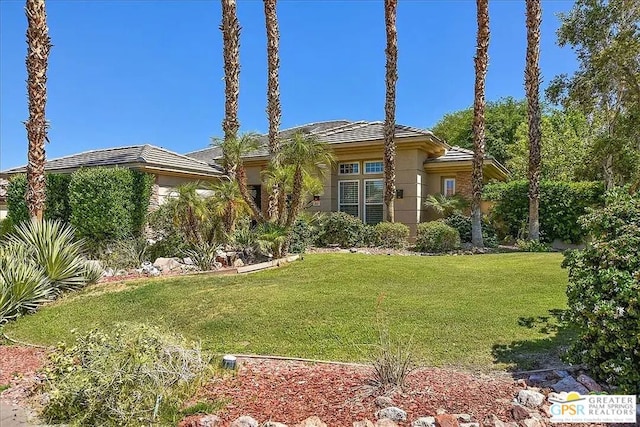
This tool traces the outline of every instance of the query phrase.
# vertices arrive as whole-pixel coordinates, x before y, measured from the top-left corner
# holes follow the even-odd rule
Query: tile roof
[[[279,133],[282,139],[286,139],[298,131],[302,131],[310,133],[330,144],[336,144],[380,140],[384,139],[383,122],[379,121],[372,122],[358,121],[338,120],[306,124],[283,130]],[[440,142],[431,131],[396,124],[395,138],[420,137],[429,137],[435,141]],[[222,158],[221,147],[215,146],[185,154],[199,160],[210,162]],[[247,158],[268,156],[267,135],[259,135],[261,146],[258,150],[247,154]]]
[[[446,152],[443,156],[435,158],[430,158],[424,161],[425,164],[432,163],[441,163],[461,161],[472,161],[473,159],[474,151],[455,146],[451,146]],[[489,160],[505,173],[508,174],[508,170],[494,158],[489,155],[485,155],[485,159]]]
[[[75,169],[82,167],[109,166],[140,164],[162,168],[212,175],[222,175],[221,169],[217,166],[152,145],[147,144],[131,146],[94,150],[49,160],[45,164],[45,170],[49,171]],[[8,175],[26,172],[26,166],[0,171],[4,175]]]

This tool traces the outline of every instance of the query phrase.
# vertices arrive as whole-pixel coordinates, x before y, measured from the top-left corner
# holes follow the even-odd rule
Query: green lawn
[[[517,360],[519,367],[533,367],[540,354],[553,353],[566,339],[567,334],[555,329],[550,311],[559,311],[565,308],[566,271],[560,268],[562,255],[550,253],[514,253],[476,256],[450,256],[432,257],[337,254],[309,255],[285,268],[238,276],[192,276],[96,286],[61,300],[4,328],[5,333],[15,339],[48,345],[71,338],[71,329],[83,330],[95,327],[108,327],[118,322],[149,322],[201,341],[204,347],[216,352],[271,354],[348,361],[364,361],[377,337],[376,313],[379,299],[393,337],[412,342],[413,350],[423,364],[451,365],[469,368],[503,368]]]

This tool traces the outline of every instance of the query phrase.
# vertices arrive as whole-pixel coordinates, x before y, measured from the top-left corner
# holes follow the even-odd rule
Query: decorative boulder
[[[394,421],[406,421],[407,417],[407,413],[403,410],[397,407],[392,406],[380,410],[376,412],[376,416],[379,420],[385,418]]]
[[[377,407],[382,409],[394,406],[393,400],[390,398],[386,396],[379,396],[375,398],[375,403]]]
[[[183,266],[182,265],[177,258],[161,258],[156,259],[153,264],[153,266],[159,269],[164,272],[167,272],[179,269]]]
[[[435,427],[435,417],[429,416],[427,417],[421,417],[413,421],[412,426],[413,427]]]
[[[231,423],[231,427],[258,427],[259,423],[253,418],[249,416],[241,416]]]
[[[322,421],[319,417],[315,416],[310,416],[312,417],[307,418],[297,425],[297,427],[327,427],[327,424]]]
[[[524,406],[531,408],[538,408],[543,404],[545,399],[544,395],[538,392],[531,390],[521,390],[518,395],[517,399],[518,403]]]

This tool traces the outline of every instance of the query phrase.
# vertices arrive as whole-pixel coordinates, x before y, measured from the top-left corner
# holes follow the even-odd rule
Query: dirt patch
[[[46,351],[38,348],[14,345],[4,346],[0,344],[0,386],[5,385],[10,385],[21,377],[34,375],[44,364],[46,357]]]
[[[272,420],[292,425],[312,415],[317,415],[329,426],[352,426],[353,422],[366,418],[375,419],[376,408],[375,403],[376,391],[367,385],[371,374],[370,367],[346,366],[279,361],[242,360],[236,374],[214,379],[201,390],[196,400],[214,400],[227,399],[231,402],[218,414],[226,425],[239,416],[250,415],[261,422]],[[435,415],[438,409],[443,409],[450,413],[468,413],[474,420],[482,421],[487,415],[494,414],[503,419],[508,419],[509,402],[520,388],[512,378],[477,375],[445,369],[424,368],[415,371],[409,375],[406,390],[389,395],[398,406],[407,411],[409,421],[422,416]]]

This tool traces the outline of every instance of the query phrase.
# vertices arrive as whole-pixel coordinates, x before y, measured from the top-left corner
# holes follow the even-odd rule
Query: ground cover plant
[[[355,254],[311,254],[287,267],[243,276],[198,276],[158,279],[121,284],[101,285],[70,296],[5,327],[5,333],[17,339],[43,344],[72,340],[71,329],[85,330],[143,318],[151,323],[202,342],[203,348],[218,352],[228,352],[283,355],[338,360],[367,361],[378,338],[376,318],[376,301],[384,293],[382,308],[387,314],[390,334],[397,340],[411,339],[413,353],[418,364],[504,367],[510,360],[494,365],[494,347],[526,342],[526,346],[518,346],[536,359],[536,355],[556,348],[558,343],[554,334],[522,326],[521,318],[547,316],[550,310],[565,309],[566,271],[560,268],[561,255],[554,253],[513,253],[476,256],[396,257]]]

